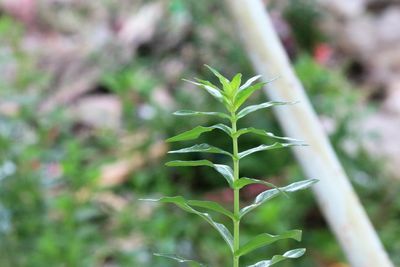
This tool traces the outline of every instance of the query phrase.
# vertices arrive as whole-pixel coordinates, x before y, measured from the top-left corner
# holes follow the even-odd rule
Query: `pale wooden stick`
[[[356,195],[326,135],[323,130],[302,86],[291,67],[289,60],[274,30],[265,8],[261,0],[225,0],[233,16],[233,20],[237,22],[241,36],[257,72],[263,75],[265,79],[277,76],[281,77],[264,89],[271,100],[300,101],[297,105],[278,108],[274,110],[287,136],[304,139],[310,146],[306,148],[294,149],[295,154],[305,173],[310,178],[316,178],[320,180],[313,189],[318,201],[320,208],[353,267],[393,267],[374,229]]]

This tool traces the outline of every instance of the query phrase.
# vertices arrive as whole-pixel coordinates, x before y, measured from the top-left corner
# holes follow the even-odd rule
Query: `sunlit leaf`
[[[234,106],[235,110],[237,110],[256,90],[262,89],[261,88],[267,83],[261,82],[246,88],[238,92],[235,99]]]
[[[282,191],[287,193],[305,189],[308,188],[318,181],[319,180],[313,179],[308,179],[302,181],[296,182],[284,187],[281,187],[267,190],[259,194],[255,199],[253,203],[248,206],[245,207],[240,210],[240,218],[241,218],[246,214],[264,203],[278,195]]]
[[[177,150],[167,152],[170,153],[188,153],[199,152],[210,153],[223,154],[233,157],[232,154],[219,148],[205,144],[197,144],[195,145],[190,147],[184,148]]]
[[[220,82],[223,86],[224,91],[229,95],[231,95],[233,90],[232,89],[231,85],[228,79],[221,74],[216,70],[208,65],[204,65],[219,79]]]
[[[206,160],[185,161],[177,160],[175,161],[171,161],[166,163],[166,166],[173,167],[181,167],[202,166],[206,166],[211,167],[213,168],[223,176],[232,188],[234,176],[233,175],[233,171],[230,166],[219,164],[215,164],[210,161]]]
[[[220,91],[210,83],[205,84],[198,82],[196,82],[184,79],[184,81],[191,83],[204,89],[215,98],[219,101],[222,102],[223,102],[224,98],[221,92],[222,91]]]
[[[241,91],[248,87],[252,85],[252,83],[259,79],[261,76],[262,75],[258,75],[256,76],[255,76],[249,79],[242,85],[240,87],[238,91]]]
[[[223,124],[215,124],[217,125],[207,126],[208,127],[202,126],[198,126],[192,129],[167,139],[166,141],[169,142],[186,141],[196,139],[202,134],[208,132],[212,131],[215,129],[219,129],[223,131],[229,135],[231,134],[231,129],[227,126]]]
[[[298,102],[288,102],[272,101],[268,101],[270,102],[266,102],[259,104],[248,106],[244,108],[238,112],[237,117],[238,119],[242,118],[247,115],[258,110],[276,106],[283,105],[289,105],[297,103]]]
[[[271,145],[265,145],[265,144],[258,146],[254,148],[249,149],[239,153],[239,158],[241,159],[251,154],[261,151],[271,150],[276,149],[289,147],[294,146],[303,146],[306,144],[300,143],[281,143],[277,142]]]
[[[153,201],[165,203],[172,203],[176,205],[182,209],[190,213],[196,214],[202,218],[215,228],[217,230],[233,252],[233,239],[232,235],[228,229],[222,224],[215,222],[209,214],[200,212],[191,207],[187,202],[182,196],[177,196],[173,197],[164,197],[157,199],[143,199],[146,201]]]
[[[289,142],[304,143],[303,141],[296,139],[287,137],[283,137],[277,136],[270,132],[268,132],[264,130],[251,127],[247,128],[243,128],[237,131],[235,135],[237,137],[238,137],[244,134],[251,133],[255,134],[272,138],[287,141]]]
[[[238,90],[241,83],[242,74],[240,73],[239,73],[235,75],[230,84],[233,91],[234,92],[236,92]]]
[[[154,254],[155,256],[167,258],[174,260],[180,263],[186,263],[193,267],[205,267],[205,265],[193,260],[183,258],[180,256],[173,254],[155,253]]]
[[[298,258],[304,255],[306,249],[302,248],[300,249],[296,249],[288,251],[285,254],[281,255],[277,255],[273,256],[271,260],[267,260],[261,261],[255,264],[247,266],[248,267],[269,267],[277,263],[287,259],[293,259]]]
[[[230,119],[230,116],[224,113],[220,112],[204,112],[200,111],[184,110],[180,110],[173,113],[173,114],[177,116],[199,116],[203,115],[210,116],[216,116],[221,118]]]
[[[266,233],[261,234],[257,236],[242,246],[233,254],[236,256],[241,256],[247,254],[252,251],[259,248],[273,243],[279,240],[286,239],[293,239],[297,241],[301,240],[302,231],[300,230],[291,230],[279,235],[273,235]]]

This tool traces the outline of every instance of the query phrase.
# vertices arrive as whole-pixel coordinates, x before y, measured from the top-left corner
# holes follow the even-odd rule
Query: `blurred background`
[[[173,262],[152,256],[154,252],[175,253],[217,266],[228,266],[229,252],[216,232],[200,219],[171,206],[160,206],[138,201],[138,199],[166,195],[183,195],[188,198],[209,199],[230,205],[232,196],[224,181],[206,168],[165,168],[166,151],[180,146],[164,144],[163,139],[195,126],[214,123],[210,118],[182,119],[170,115],[179,108],[208,111],[221,109],[214,100],[181,79],[199,77],[216,81],[202,65],[209,64],[229,77],[240,71],[246,77],[256,75],[239,41],[239,35],[222,1],[201,0],[112,0],[90,1],[68,0],[0,0],[0,267],[43,267],[128,266],[167,267],[178,266]],[[333,145],[378,233],[396,266],[400,266],[400,171],[400,3],[396,0],[293,0],[265,1],[277,31]],[[305,230],[301,247],[307,247],[307,254],[298,260],[284,262],[280,266],[302,266],[341,267],[348,266],[341,250],[326,224],[309,190],[286,197],[278,198],[249,215],[243,224],[244,236],[253,236],[262,232],[279,233],[292,227]],[[290,151],[281,150],[260,154],[242,161],[242,172],[251,177],[270,180],[279,186],[304,178]],[[242,126],[254,126],[283,134],[271,112],[263,111],[247,117]],[[295,241],[280,241],[276,247],[257,250],[251,258],[243,257],[243,264],[299,246]],[[228,148],[229,144],[221,135],[202,135],[202,141]],[[242,192],[244,201],[251,201],[264,187],[252,186]],[[265,141],[261,136],[245,140],[244,146],[254,146]],[[266,101],[261,91],[250,102]],[[188,155],[186,159],[199,159],[205,155]]]

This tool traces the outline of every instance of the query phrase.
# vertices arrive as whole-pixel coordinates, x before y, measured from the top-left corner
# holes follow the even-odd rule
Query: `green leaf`
[[[201,166],[206,166],[213,167],[214,165],[213,163],[207,160],[203,160],[185,161],[178,160],[174,161],[171,161],[166,163],[165,165],[169,167],[184,167]]]
[[[241,209],[240,212],[240,218],[241,218],[246,214],[264,203],[278,195],[279,193],[284,192],[288,193],[290,192],[294,192],[299,190],[303,190],[310,187],[311,186],[319,180],[313,179],[308,179],[302,181],[296,182],[284,187],[281,187],[267,190],[261,193],[257,196],[252,204]]]
[[[237,92],[241,83],[242,74],[240,73],[239,73],[235,75],[230,84],[232,89],[234,93]]]
[[[241,91],[247,88],[252,85],[252,83],[259,79],[261,76],[262,75],[258,75],[256,76],[255,76],[249,79],[241,86],[240,87],[238,91]]]
[[[217,90],[219,89],[210,83],[211,82],[206,81],[198,80],[200,82],[189,81],[191,80],[182,79],[185,81],[191,83],[204,89],[215,98],[219,101],[222,102],[223,102],[224,98],[221,92],[221,91]],[[205,83],[202,83],[203,82]]]
[[[215,124],[217,125],[207,126],[209,127],[202,126],[198,126],[190,130],[177,135],[173,137],[167,139],[166,141],[169,142],[186,141],[196,139],[203,133],[212,131],[215,129],[219,129],[223,131],[229,135],[231,135],[231,128],[223,124]]]
[[[174,111],[173,115],[180,116],[199,116],[203,115],[210,116],[216,116],[221,118],[230,119],[230,116],[224,113],[220,112],[206,112],[187,110],[180,110],[175,112]]]
[[[270,102],[265,102],[260,104],[248,106],[239,111],[237,115],[237,119],[243,118],[245,116],[249,114],[258,110],[275,106],[282,105],[296,104],[298,102],[288,102],[272,101],[268,101]]]
[[[191,200],[189,200],[188,203],[191,206],[199,207],[207,209],[223,214],[232,219],[234,219],[234,217],[233,213],[229,211],[216,202],[210,201]]]
[[[172,203],[176,205],[182,209],[190,213],[195,214],[199,216],[209,223],[211,225],[217,230],[233,252],[233,239],[232,235],[229,231],[223,224],[217,223],[216,223],[208,213],[203,213],[196,210],[192,208],[182,196],[178,196],[174,197],[164,197],[157,199],[145,199],[145,201],[153,201],[165,203]]]
[[[224,154],[232,157],[234,156],[230,153],[219,148],[205,144],[197,144],[195,145],[190,147],[184,148],[177,150],[167,152],[170,153],[185,153],[202,152],[209,153]]]
[[[154,254],[155,256],[167,258],[174,260],[180,263],[186,263],[190,265],[190,266],[197,267],[205,267],[205,265],[193,260],[183,258],[180,256],[173,254],[155,253]]]
[[[265,82],[261,82],[246,88],[238,92],[235,99],[234,103],[234,107],[235,111],[252,95],[255,91],[260,89],[266,84]]]
[[[293,259],[298,258],[304,255],[306,249],[302,248],[298,249],[296,249],[288,251],[282,255],[277,255],[273,256],[271,260],[267,260],[261,261],[255,264],[247,266],[248,267],[269,267],[277,263],[287,259]]]
[[[290,142],[305,143],[301,140],[295,139],[294,138],[284,137],[277,136],[270,132],[268,132],[264,130],[251,127],[247,128],[243,128],[237,131],[235,135],[237,137],[238,137],[244,134],[251,133],[259,135],[282,140]]]
[[[278,187],[271,183],[265,181],[252,178],[243,177],[239,179],[238,178],[235,182],[234,180],[233,187],[235,189],[240,189],[247,185],[252,184],[262,184],[270,187],[275,188],[283,194],[287,196],[287,194]]]
[[[256,179],[252,178],[243,177],[239,179],[238,178],[235,182],[234,180],[233,187],[235,189],[240,189],[250,184],[262,184],[266,186],[272,187],[273,188],[277,188],[274,184],[261,180]]]
[[[221,74],[216,70],[208,65],[204,65],[219,79],[220,82],[223,86],[224,91],[230,96],[232,95],[233,90],[230,83],[228,79]]]
[[[276,149],[289,147],[296,146],[303,146],[306,144],[300,143],[281,143],[277,142],[271,145],[265,145],[265,144],[258,146],[254,148],[249,149],[239,153],[238,155],[240,160],[241,159],[251,154],[261,151],[271,150]]]
[[[273,235],[266,233],[261,234],[257,236],[238,249],[234,254],[236,256],[241,256],[247,254],[252,251],[259,248],[273,243],[279,240],[286,239],[293,239],[297,241],[301,240],[302,231],[300,230],[291,230],[279,235]]]
[[[233,186],[233,182],[234,178],[233,171],[230,166],[219,164],[215,164],[210,161],[206,160],[185,161],[175,160],[177,161],[171,161],[166,163],[166,166],[173,167],[182,167],[201,166],[205,166],[212,167],[224,177],[230,186],[231,187]]]

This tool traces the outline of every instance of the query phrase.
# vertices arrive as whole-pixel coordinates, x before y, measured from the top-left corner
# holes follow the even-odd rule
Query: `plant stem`
[[[234,189],[234,216],[235,218],[233,222],[234,226],[234,251],[238,250],[240,246],[240,222],[239,218],[240,206],[240,195],[239,193],[240,189]],[[232,126],[232,130],[233,156],[233,160],[234,182],[239,178],[239,169],[238,146],[238,139],[236,135],[237,129],[236,120],[236,116],[234,112],[232,112],[231,117]],[[239,256],[233,256],[233,267],[239,267]]]

